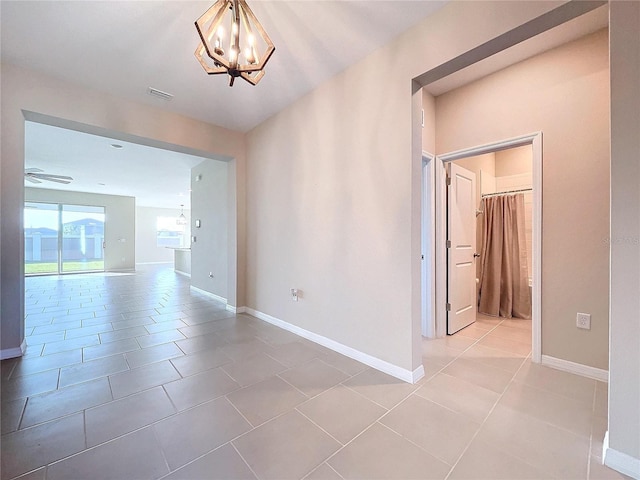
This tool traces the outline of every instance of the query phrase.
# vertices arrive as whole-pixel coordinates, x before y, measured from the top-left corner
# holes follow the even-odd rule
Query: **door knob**
[[[473,254],[474,258],[479,257],[480,257],[480,254],[476,253]]]

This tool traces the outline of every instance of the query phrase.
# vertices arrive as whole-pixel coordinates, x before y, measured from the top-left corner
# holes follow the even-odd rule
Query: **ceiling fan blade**
[[[55,177],[57,178],[52,177],[44,178],[45,177],[40,177],[42,180],[54,182],[64,184],[69,184],[73,179],[70,177]]]
[[[74,179],[73,178],[69,176],[47,174],[36,173],[31,175],[35,177],[44,180],[54,180],[52,179],[68,180],[70,181]]]
[[[38,180],[30,175],[25,175],[25,179],[30,182],[38,184],[39,183],[43,183],[39,180]]]
[[[36,167],[32,168],[29,168],[25,169],[25,173],[34,173],[43,172],[43,170],[38,168],[34,168]]]

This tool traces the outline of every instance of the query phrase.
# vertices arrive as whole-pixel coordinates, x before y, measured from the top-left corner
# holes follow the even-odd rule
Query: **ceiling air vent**
[[[157,97],[166,101],[168,101],[172,100],[173,96],[172,94],[156,89],[152,87],[148,87],[148,94]]]

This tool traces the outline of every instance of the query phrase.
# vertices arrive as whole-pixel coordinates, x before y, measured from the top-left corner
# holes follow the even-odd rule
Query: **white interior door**
[[[448,270],[447,301],[448,305],[447,322],[447,334],[452,334],[474,322],[476,318],[476,268],[475,264],[476,242],[476,181],[475,174],[451,162],[450,167],[450,184],[448,188],[448,229],[449,241],[447,250]]]

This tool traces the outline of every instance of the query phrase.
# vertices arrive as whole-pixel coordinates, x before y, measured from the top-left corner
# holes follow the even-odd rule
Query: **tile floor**
[[[529,360],[530,322],[480,317],[476,323],[450,338],[422,341],[426,377],[415,385],[407,384],[247,315],[233,315],[211,299],[190,291],[188,280],[164,266],[142,268],[135,274],[102,274],[26,278],[27,350],[25,357],[1,362],[2,410],[2,479],[280,479],[415,479],[419,478],[456,479],[586,479],[625,478],[600,464],[602,441],[606,428],[607,392],[605,384],[532,364]]]

